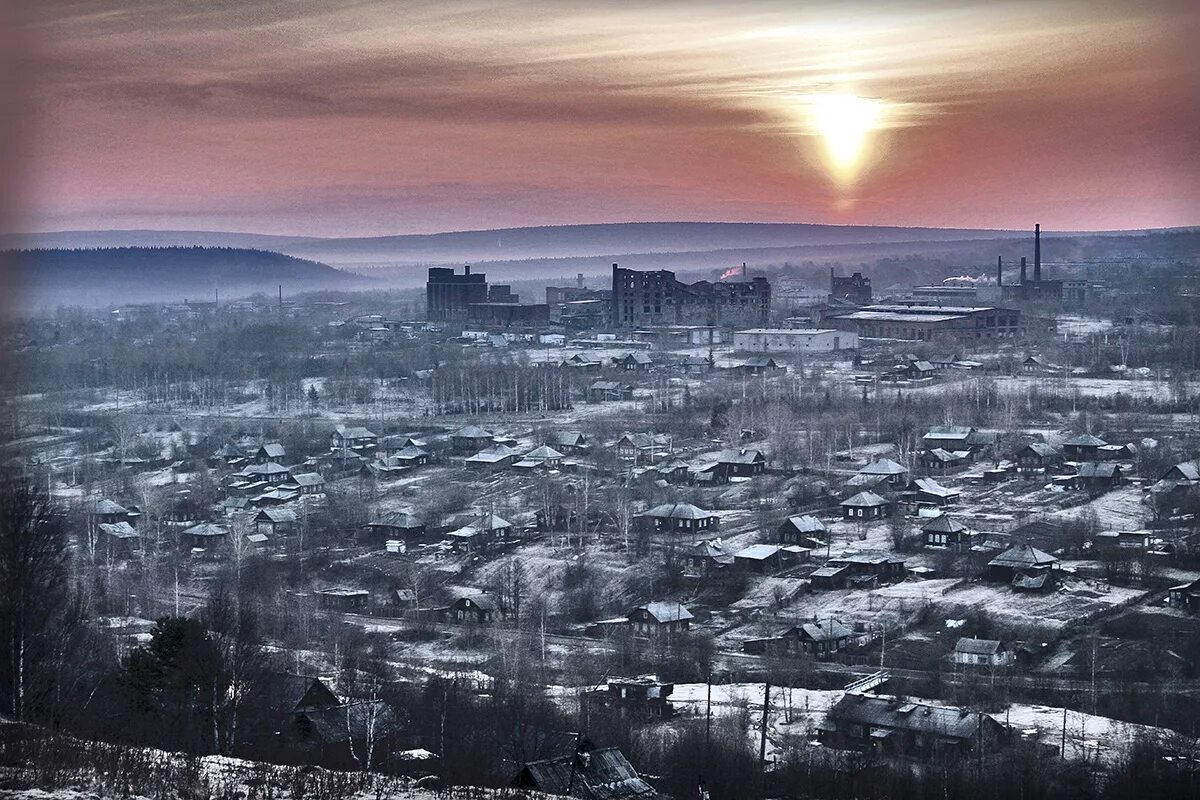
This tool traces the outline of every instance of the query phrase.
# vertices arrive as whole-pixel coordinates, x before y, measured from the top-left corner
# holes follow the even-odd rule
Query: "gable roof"
[[[494,434],[476,425],[468,425],[459,429],[452,434],[452,438],[491,438]]]
[[[988,562],[990,566],[1006,567],[1014,569],[1024,569],[1048,566],[1058,563],[1059,559],[1028,544],[1019,544],[1011,547]]]
[[[281,443],[273,442],[262,445],[257,452],[267,456],[269,459],[274,460],[284,458],[287,452]]]
[[[292,475],[292,482],[303,487],[319,486],[325,484],[325,479],[319,473],[313,472],[307,473],[298,473]]]
[[[576,797],[585,800],[623,800],[630,798],[649,800],[662,797],[636,771],[617,747],[590,750],[527,763],[516,782],[529,785],[546,794]]]
[[[114,523],[100,523],[99,529],[106,534],[117,539],[135,539],[141,537],[128,521],[121,521]]]
[[[524,459],[535,459],[554,460],[563,458],[564,454],[547,445],[543,445],[525,454]]]
[[[980,722],[980,715],[959,709],[915,703],[905,703],[885,697],[875,697],[859,694],[847,694],[830,709],[829,716],[832,720],[867,726],[889,728],[955,739],[969,739],[975,736]]]
[[[862,468],[858,473],[862,475],[879,475],[888,476],[908,473],[908,469],[902,465],[890,459],[884,458],[873,461]]]
[[[254,519],[256,521],[266,521],[275,524],[283,524],[296,522],[298,518],[296,513],[290,509],[282,508],[267,508],[258,512]]]
[[[817,518],[811,515],[789,516],[784,525],[789,526],[798,532],[803,534],[814,533],[826,533],[826,526]]]
[[[887,500],[879,495],[868,491],[863,491],[845,500],[841,504],[842,507],[876,507],[889,504]]]
[[[1075,447],[1099,447],[1108,444],[1104,440],[1090,434],[1077,434],[1063,441],[1063,445]]]
[[[364,427],[360,426],[338,426],[335,430],[335,434],[344,439],[360,439],[377,438],[375,433]]]
[[[921,529],[923,532],[946,533],[955,533],[968,530],[967,526],[957,519],[947,514],[941,514],[923,525]]]
[[[765,461],[765,457],[760,450],[743,448],[739,449],[730,449],[722,450],[717,456],[715,460],[719,463],[748,464],[753,464],[761,461]]]
[[[689,620],[694,618],[693,614],[681,604],[675,602],[655,601],[635,608],[634,612],[645,610],[659,623],[664,623]]]
[[[582,445],[585,439],[584,434],[578,431],[559,431],[549,434],[546,438],[548,444],[552,442],[561,446],[574,447]]]
[[[1166,474],[1169,475],[1177,471],[1181,479],[1191,481],[1200,481],[1200,470],[1198,470],[1196,464],[1192,462],[1182,462],[1172,467]]]
[[[710,558],[721,563],[732,563],[734,557],[724,543],[719,539],[702,541],[694,546],[691,551],[691,555],[695,557]]]
[[[1058,451],[1049,444],[1041,442],[1033,442],[1026,445],[1020,452],[1028,450],[1042,458],[1051,458],[1058,456]]]
[[[671,519],[707,519],[717,516],[711,512],[706,511],[688,503],[676,503],[674,504],[664,504],[651,508],[638,516]]]
[[[495,462],[517,456],[517,451],[505,445],[499,444],[495,444],[465,459],[467,461],[490,462]]]
[[[928,432],[923,435],[923,439],[945,440],[949,439],[967,441],[974,429],[968,426],[940,426],[938,427],[931,427]]]
[[[766,560],[776,555],[781,549],[780,545],[764,544],[755,544],[746,547],[738,551],[734,555],[734,559],[744,559],[756,561]]]
[[[205,522],[194,525],[181,532],[186,535],[212,537],[225,536],[228,532],[226,528],[210,523]]]
[[[1087,462],[1080,465],[1078,469],[1078,477],[1085,478],[1115,478],[1120,472],[1119,465],[1109,462]]]
[[[425,526],[418,518],[410,514],[401,512],[393,512],[383,516],[375,522],[367,523],[366,527],[375,526],[383,526],[404,529],[413,529]]]
[[[108,515],[129,514],[128,510],[124,507],[112,500],[106,498],[98,501],[93,512],[94,515]]]
[[[999,640],[994,640],[962,637],[957,641],[954,652],[958,653],[978,655],[996,655],[1002,648],[1002,644]]]
[[[853,636],[853,631],[850,627],[835,619],[817,621],[803,624],[794,629],[813,641],[818,642],[835,641]]]
[[[483,611],[494,611],[498,610],[498,603],[495,597],[489,594],[480,592],[481,593],[468,594],[460,597],[454,602],[457,603],[466,601]]]
[[[916,478],[913,483],[920,491],[940,497],[947,498],[956,497],[961,494],[961,489],[945,487],[932,478]]]

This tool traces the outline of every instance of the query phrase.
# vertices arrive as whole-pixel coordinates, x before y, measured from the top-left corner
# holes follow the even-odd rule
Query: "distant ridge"
[[[70,231],[0,236],[0,248],[84,248],[135,246],[200,246],[263,249],[321,262],[337,267],[411,266],[597,257],[618,254],[688,253],[866,245],[961,242],[1032,237],[1033,219],[1026,230],[980,229],[796,223],[692,222],[635,222],[526,227],[360,237],[322,237],[212,231]],[[1133,235],[1184,230],[1178,228],[1155,231],[1044,231],[1045,237]]]
[[[1001,238],[1026,235],[1024,231],[791,223],[663,222],[634,222],[530,227],[368,237],[331,238],[240,233],[172,231],[76,231],[8,236],[0,240],[4,247],[61,247],[166,246],[196,245],[262,248],[342,266],[386,261],[398,265],[597,256],[610,253],[660,253],[800,246]]]
[[[189,299],[212,299],[217,291],[226,299],[262,292],[275,292],[282,283],[286,292],[326,289],[360,289],[371,281],[317,262],[266,250],[226,247],[118,247],[10,250],[7,256],[18,272],[25,303],[62,303],[86,305]]]

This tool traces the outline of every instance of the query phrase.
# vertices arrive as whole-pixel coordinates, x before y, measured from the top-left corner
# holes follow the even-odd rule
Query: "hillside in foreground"
[[[0,719],[0,798],[7,800],[167,800],[334,800],[449,800],[459,798],[474,800],[549,800],[550,796],[521,790],[468,787],[441,787],[414,779],[369,772],[338,771],[310,766],[286,766],[219,756],[195,757],[153,749],[129,747],[45,733],[40,729]]]

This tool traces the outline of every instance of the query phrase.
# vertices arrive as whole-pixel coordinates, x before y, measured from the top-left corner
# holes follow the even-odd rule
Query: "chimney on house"
[[[471,266],[469,265],[465,265],[464,270],[464,274],[468,276],[471,274]]]
[[[1040,224],[1035,224],[1035,239],[1034,262],[1034,283],[1041,283],[1041,262],[1040,239]]]
[[[1025,285],[1027,282],[1027,277],[1026,258],[1021,256],[1020,263],[1020,281],[1021,285]]]

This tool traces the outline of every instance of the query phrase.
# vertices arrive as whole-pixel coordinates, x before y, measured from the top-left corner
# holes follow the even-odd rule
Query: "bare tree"
[[[60,516],[46,495],[29,479],[8,473],[0,476],[0,640],[4,649],[0,662],[0,710],[18,720],[25,719],[31,711],[33,691],[48,678],[40,669],[41,661],[51,650],[65,600],[67,580],[67,556],[66,537]]]

